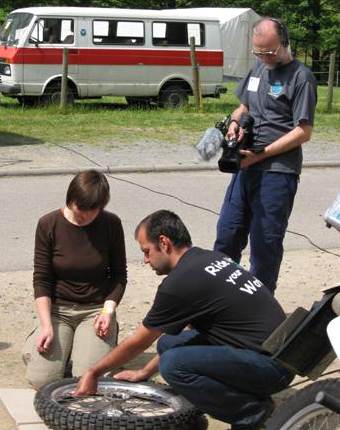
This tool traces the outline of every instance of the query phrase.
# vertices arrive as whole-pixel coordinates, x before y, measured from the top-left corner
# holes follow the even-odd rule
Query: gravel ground
[[[21,357],[21,350],[26,336],[33,325],[35,317],[31,285],[32,273],[28,271],[0,273],[0,309],[0,388],[29,388],[24,376],[24,367]],[[322,295],[320,290],[335,285],[340,279],[340,266],[337,257],[319,251],[309,250],[287,251],[284,256],[277,293],[277,297],[282,304],[286,312],[292,312],[296,307],[301,306],[309,309],[313,302],[320,299]],[[152,303],[155,291],[161,279],[152,270],[141,263],[134,263],[128,265],[129,273],[129,281],[126,293],[118,309],[118,317],[120,324],[120,339],[130,334],[141,321]],[[12,421],[0,403],[0,430],[14,430]],[[127,367],[138,367],[147,361],[154,353],[153,347]],[[209,430],[225,430],[227,424],[214,420],[209,420]],[[284,391],[274,398],[279,403],[297,388]],[[330,370],[340,369],[340,361],[336,361],[331,365]],[[297,378],[295,382],[300,382],[302,378]],[[338,372],[332,376],[340,376]],[[340,250],[334,250],[339,254]]]
[[[74,169],[79,170],[97,165],[114,168],[131,166],[148,168],[164,166],[178,166],[187,167],[208,165],[212,168],[217,165],[217,156],[207,164],[200,160],[194,147],[200,136],[194,135],[190,137],[178,137],[178,144],[171,144],[160,141],[138,141],[129,144],[110,141],[95,146],[83,144],[62,145],[40,144],[8,146],[0,140],[0,175],[18,172],[33,172],[45,169]],[[20,353],[25,337],[33,322],[34,312],[31,285],[31,272],[0,273],[0,388],[23,388],[28,386],[24,378],[24,368]],[[340,280],[340,266],[337,258],[318,251],[307,250],[286,252],[283,262],[277,296],[287,312],[291,312],[298,306],[308,307],[321,297],[320,289],[334,284]],[[139,264],[129,264],[130,283],[119,311],[119,317],[122,337],[130,333],[142,318],[152,302],[154,291],[160,280],[149,269]],[[339,144],[314,141],[304,145],[304,162],[318,161],[340,162]],[[14,424],[0,403],[0,430],[14,430]],[[209,430],[224,430],[227,425],[214,420],[210,420]],[[140,366],[155,351],[152,349],[130,366]],[[282,393],[276,400],[280,401],[292,391],[290,390]],[[334,362],[332,369],[340,367],[339,362]]]
[[[140,141],[125,143],[110,141],[96,145],[78,144],[38,144],[5,146],[0,140],[0,173],[19,171],[32,172],[43,169],[79,169],[92,167],[95,165],[103,167],[120,168],[130,166],[138,168],[158,168],[166,166],[199,167],[217,168],[217,156],[208,162],[201,160],[194,146],[201,136],[197,135],[190,137],[178,137],[178,143],[169,143],[161,141]],[[340,162],[339,143],[312,141],[303,146],[304,152],[304,162]]]

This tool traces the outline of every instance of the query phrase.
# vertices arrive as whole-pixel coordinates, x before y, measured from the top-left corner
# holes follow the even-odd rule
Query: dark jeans
[[[270,399],[270,395],[287,387],[293,377],[289,371],[281,366],[268,356],[246,349],[240,349],[229,346],[218,346],[208,345],[200,335],[194,330],[187,330],[176,336],[164,335],[158,340],[158,352],[160,356],[160,372],[163,377],[175,391],[182,395],[203,412],[225,422],[240,425],[245,424],[250,426],[256,423],[256,419]]]
[[[251,170],[244,170],[234,175],[227,190],[217,226],[217,234],[214,249],[223,252],[239,264],[242,250],[246,247],[249,234],[250,242],[250,272],[267,286],[273,293],[275,289],[283,253],[283,241],[292,209],[299,179],[298,175],[273,172],[266,172]]]

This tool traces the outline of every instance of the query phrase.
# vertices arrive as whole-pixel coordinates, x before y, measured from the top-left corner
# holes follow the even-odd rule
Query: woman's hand
[[[52,325],[47,327],[41,327],[40,329],[40,333],[37,339],[36,344],[37,351],[40,353],[46,353],[48,350],[53,341],[54,333],[53,334],[53,329]]]
[[[101,338],[108,336],[111,331],[112,327],[112,314],[104,314],[100,313],[102,314],[97,315],[94,320],[94,326],[97,337],[98,336]]]

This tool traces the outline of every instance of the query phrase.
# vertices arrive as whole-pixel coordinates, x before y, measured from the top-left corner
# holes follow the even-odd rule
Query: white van
[[[197,62],[200,66],[200,75],[202,96],[218,97],[223,91],[223,52],[221,46],[221,34],[218,20],[213,18],[201,19],[192,19],[188,17],[173,17],[166,11],[101,8],[62,7],[31,7],[16,10],[9,14],[2,28],[0,36],[0,92],[4,95],[15,97],[22,103],[32,104],[39,98],[54,99],[60,97],[63,47],[69,48],[68,88],[70,97],[81,99],[105,96],[125,96],[129,103],[156,101],[161,104],[175,107],[186,104],[188,95],[193,94],[193,83],[190,50],[190,37],[195,36]]]

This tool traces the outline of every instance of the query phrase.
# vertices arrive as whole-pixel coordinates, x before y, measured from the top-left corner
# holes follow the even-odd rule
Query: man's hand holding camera
[[[238,142],[241,142],[244,136],[244,129],[241,127],[240,126],[239,122],[235,119],[231,119],[230,122],[226,137],[228,139],[226,140],[237,139]]]
[[[240,164],[240,168],[243,169],[264,159],[265,157],[264,151],[260,153],[256,153],[248,149],[238,149],[241,156]],[[240,145],[245,137],[245,130],[236,119],[231,119],[227,134],[226,135],[226,139],[229,140],[236,139]]]
[[[259,152],[261,153],[256,153],[248,149],[240,149],[240,153],[242,157],[240,164],[240,169],[244,169],[258,162],[263,160],[265,158],[265,151]]]

